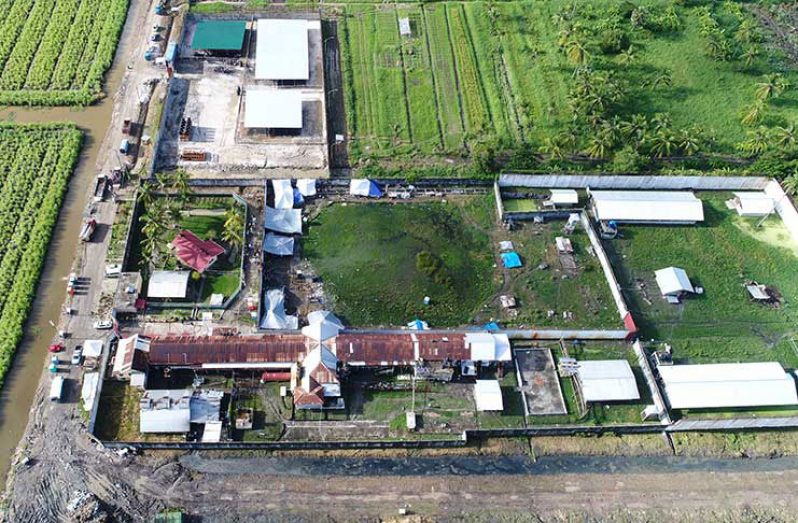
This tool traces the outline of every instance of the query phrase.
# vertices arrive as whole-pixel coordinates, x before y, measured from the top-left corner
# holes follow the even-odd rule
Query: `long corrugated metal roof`
[[[597,220],[607,221],[612,220],[620,222],[679,222],[690,223],[704,221],[703,204],[692,192],[668,191],[590,191]]]
[[[193,38],[192,37],[191,47],[196,50],[240,50],[242,47],[246,29],[246,21],[199,21],[196,26]]]
[[[309,80],[308,25],[308,20],[286,19],[259,19],[257,23],[257,36],[255,62],[255,78],[266,80]]]

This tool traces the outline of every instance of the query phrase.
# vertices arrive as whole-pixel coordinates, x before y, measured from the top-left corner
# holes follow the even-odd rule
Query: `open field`
[[[730,2],[708,6],[685,6],[662,0],[650,0],[621,6],[606,0],[572,3],[562,0],[489,3],[473,2],[408,3],[391,6],[356,3],[345,5],[339,24],[352,162],[375,159],[385,166],[401,165],[404,160],[442,165],[436,158],[509,152],[500,159],[505,165],[535,167],[541,159],[564,168],[583,168],[587,159],[592,162],[615,161],[620,169],[630,171],[678,162],[699,152],[708,154],[689,165],[705,170],[741,154],[740,146],[756,126],[775,132],[798,116],[798,89],[790,88],[764,100],[760,116],[744,125],[742,118],[757,102],[756,92],[767,73],[779,72],[792,86],[798,84],[798,75],[779,49],[769,44],[769,35],[742,3]],[[410,18],[412,35],[399,35],[398,19]],[[577,75],[574,70],[584,66],[586,72]],[[529,152],[545,154],[534,159]]]
[[[47,251],[53,228],[56,223],[67,185],[80,150],[82,133],[74,127],[66,124],[50,125],[0,125],[0,384],[12,361],[17,345],[22,337],[24,327]]]
[[[0,104],[27,105],[87,105],[102,95],[102,76],[112,63],[119,35],[125,22],[128,0],[6,0],[0,11]]]
[[[798,258],[778,217],[768,217],[762,236],[755,225],[760,219],[742,218],[725,208],[722,195],[704,198],[705,222],[698,226],[669,227],[625,226],[621,228],[624,239],[605,242],[630,307],[644,336],[673,343],[676,358],[694,363],[768,360],[777,359],[789,367],[798,366],[798,357],[791,342],[795,329],[798,282],[793,276],[798,268]],[[677,305],[669,304],[661,297],[654,278],[654,271],[669,266],[683,267],[694,283],[704,288],[704,295],[690,297]],[[743,284],[752,280],[773,287],[783,298],[778,308],[756,303],[749,299]],[[782,238],[784,246],[775,245],[774,238]]]

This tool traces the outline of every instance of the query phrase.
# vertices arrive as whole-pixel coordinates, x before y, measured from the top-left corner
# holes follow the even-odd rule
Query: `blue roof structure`
[[[503,253],[501,254],[502,260],[504,267],[510,269],[514,268],[518,268],[522,266],[521,260],[519,256],[516,252],[510,251],[512,252]]]

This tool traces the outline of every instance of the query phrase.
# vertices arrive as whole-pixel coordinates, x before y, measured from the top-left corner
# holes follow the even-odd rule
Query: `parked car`
[[[107,265],[105,269],[105,275],[110,278],[114,277],[118,277],[120,274],[122,269],[121,264],[114,264],[110,265]]]
[[[60,343],[54,343],[49,346],[48,351],[51,353],[57,353],[62,352],[65,348],[64,344]]]
[[[71,360],[71,364],[74,365],[78,365],[81,363],[82,359],[82,354],[83,348],[79,345],[75,347]]]
[[[113,328],[113,322],[110,320],[101,320],[94,322],[93,327],[97,330],[107,330]]]
[[[58,371],[58,367],[60,363],[58,356],[53,355],[50,361],[49,370],[52,374],[56,374]]]

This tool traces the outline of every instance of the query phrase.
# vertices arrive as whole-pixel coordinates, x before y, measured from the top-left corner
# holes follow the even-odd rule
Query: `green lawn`
[[[431,203],[393,205],[379,204],[334,205],[325,209],[309,226],[303,245],[304,253],[325,283],[325,291],[333,298],[333,309],[352,325],[402,325],[418,316],[436,327],[469,324],[492,290],[493,249],[486,235],[468,223],[468,211],[452,204]],[[429,253],[439,266],[432,272],[421,272],[418,261],[418,253]],[[423,305],[425,295],[431,298],[430,306]]]
[[[654,338],[671,342],[674,346],[676,358],[695,363],[707,362],[777,360],[790,367],[798,366],[798,357],[790,342],[795,332],[795,323],[798,317],[798,281],[794,276],[798,268],[798,257],[779,217],[769,217],[762,229],[755,228],[758,219],[741,218],[725,207],[722,196],[704,197],[705,223],[696,226],[672,227],[621,226],[624,238],[605,243],[631,309],[645,339]],[[678,305],[671,305],[661,298],[654,277],[654,271],[669,266],[683,267],[694,283],[704,288],[704,295],[690,297]],[[776,288],[784,300],[778,309],[751,302],[744,288],[745,282],[751,280]]]

